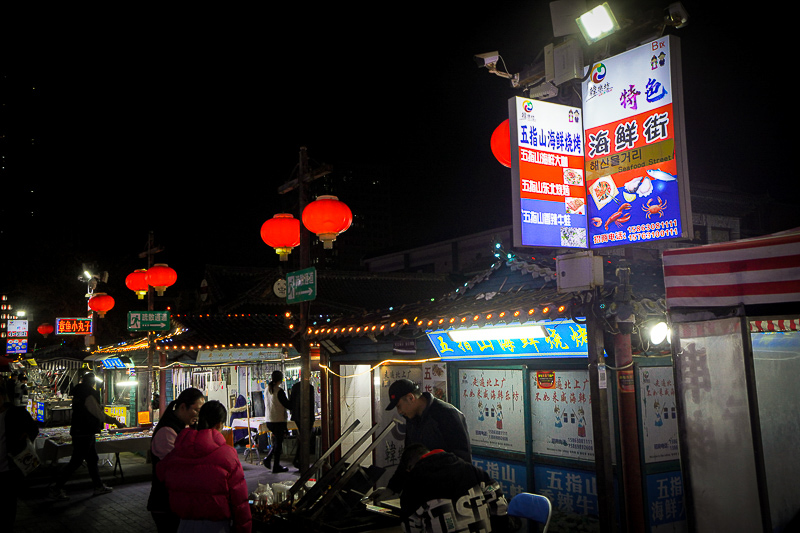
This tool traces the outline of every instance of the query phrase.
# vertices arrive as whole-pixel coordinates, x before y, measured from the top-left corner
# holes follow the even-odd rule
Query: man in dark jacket
[[[6,384],[2,383],[0,387],[0,490],[4,495],[0,500],[0,521],[5,527],[8,523],[13,531],[17,510],[18,496],[25,481],[24,476],[14,462],[12,457],[24,451],[28,440],[34,441],[40,431],[36,422],[25,408],[14,406],[7,392]]]
[[[300,467],[299,461],[300,455],[299,447],[300,443],[308,442],[309,456],[313,457],[315,450],[315,438],[312,431],[311,435],[307,436],[300,435],[301,417],[301,413],[300,409],[302,381],[298,380],[291,388],[289,399],[291,405],[290,410],[291,420],[295,422],[298,427],[297,433],[298,437],[298,448],[292,465],[299,469]],[[309,389],[308,404],[307,408],[311,425],[313,426],[315,417],[315,397],[313,384],[309,383],[308,387]]]
[[[70,461],[62,471],[50,493],[51,498],[64,500],[69,498],[63,488],[71,475],[85,459],[89,473],[94,485],[94,496],[111,492],[111,488],[102,483],[99,473],[98,464],[99,459],[96,450],[96,434],[102,432],[103,422],[113,424],[119,427],[126,427],[121,422],[105,413],[100,403],[99,393],[95,389],[96,378],[94,373],[90,372],[81,377],[81,382],[73,388],[71,436],[73,449]]]
[[[499,485],[485,471],[463,460],[454,454],[440,450],[429,450],[422,444],[413,444],[405,448],[398,469],[407,471],[400,499],[401,507],[400,514],[406,532],[427,531],[447,531],[454,527],[456,531],[489,531],[498,532],[507,530],[507,502]]]
[[[454,454],[470,464],[472,462],[471,448],[465,416],[455,406],[434,397],[429,392],[421,392],[419,386],[411,380],[402,379],[394,382],[389,389],[390,402],[385,410],[389,411],[395,409],[407,419],[404,447],[417,443],[425,445],[429,449],[441,449]],[[396,492],[403,484],[402,477],[406,474],[399,469],[388,484],[388,488]]]

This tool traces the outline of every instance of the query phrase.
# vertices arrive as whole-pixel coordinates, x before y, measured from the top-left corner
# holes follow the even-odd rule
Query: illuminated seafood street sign
[[[579,108],[516,97],[509,100],[509,120],[512,156],[512,205],[515,246],[529,246],[587,248],[586,211],[586,193],[584,179],[583,125]]]
[[[680,47],[677,38],[667,36],[592,65],[587,80],[582,84],[586,163],[585,175],[588,194],[586,215],[589,221],[589,247],[594,248],[685,237],[691,229],[689,190],[684,141]]]

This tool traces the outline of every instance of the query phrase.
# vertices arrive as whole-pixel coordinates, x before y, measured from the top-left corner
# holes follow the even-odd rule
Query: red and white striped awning
[[[714,307],[791,302],[800,302],[800,227],[792,230],[762,237],[689,248],[665,250],[663,254],[664,275],[667,307]]]

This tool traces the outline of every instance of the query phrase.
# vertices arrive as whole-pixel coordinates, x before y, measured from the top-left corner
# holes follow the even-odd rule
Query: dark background
[[[488,139],[507,114],[507,98],[523,94],[504,80],[476,67],[473,55],[498,49],[512,74],[536,60],[544,45],[554,40],[548,1],[494,2],[478,8],[449,3],[357,5],[302,3],[254,11],[234,8],[176,10],[125,8],[101,11],[14,15],[3,17],[4,149],[2,227],[3,262],[0,288],[22,302],[38,286],[37,305],[53,308],[86,303],[77,277],[81,262],[93,262],[111,274],[109,285],[121,295],[126,274],[147,264],[139,258],[151,229],[164,251],[155,257],[179,271],[179,288],[198,287],[205,263],[264,266],[278,264],[274,252],[259,239],[260,224],[288,205],[276,189],[293,176],[300,146],[306,146],[313,163],[330,163],[336,170],[358,166],[363,180],[390,172],[395,231],[409,245],[510,224],[510,173],[491,154]],[[684,2],[690,25],[674,32],[680,38],[683,57],[687,143],[691,181],[732,187],[746,194],[767,194],[791,202],[796,172],[781,155],[790,142],[784,123],[790,115],[790,53],[783,18],[775,13],[734,12],[699,2]],[[647,8],[667,6],[669,2],[612,2],[619,19],[634,18]]]

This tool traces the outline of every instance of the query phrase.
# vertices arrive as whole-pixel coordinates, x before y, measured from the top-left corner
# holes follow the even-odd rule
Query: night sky
[[[488,144],[494,128],[507,117],[507,99],[520,94],[507,81],[476,67],[473,55],[498,49],[512,74],[535,60],[545,44],[553,41],[548,2],[531,1],[495,2],[480,10],[462,5],[410,4],[355,8],[333,3],[281,5],[280,16],[270,10],[105,13],[101,25],[75,12],[62,24],[14,28],[17,41],[3,67],[5,75],[36,85],[35,95],[15,120],[35,137],[35,163],[23,169],[10,164],[7,193],[27,220],[3,232],[3,244],[13,246],[15,259],[6,262],[7,279],[46,280],[56,268],[74,268],[78,258],[101,263],[101,269],[118,270],[120,287],[128,271],[147,265],[135,256],[144,249],[149,229],[166,250],[156,258],[178,269],[180,282],[197,286],[203,263],[273,266],[275,254],[258,237],[261,223],[282,209],[277,187],[289,179],[304,145],[312,160],[343,168],[355,165],[393,170],[393,202],[401,211],[405,227],[416,227],[420,245],[427,242],[426,229],[446,225],[471,231],[510,224],[510,171],[495,161]],[[788,38],[765,13],[712,13],[711,7],[685,2],[690,25],[678,31],[683,53],[690,180],[725,185],[786,199],[788,172],[778,155],[789,141],[780,137],[789,99],[779,95],[789,89]],[[622,2],[621,19],[635,6],[666,6],[669,2]]]

